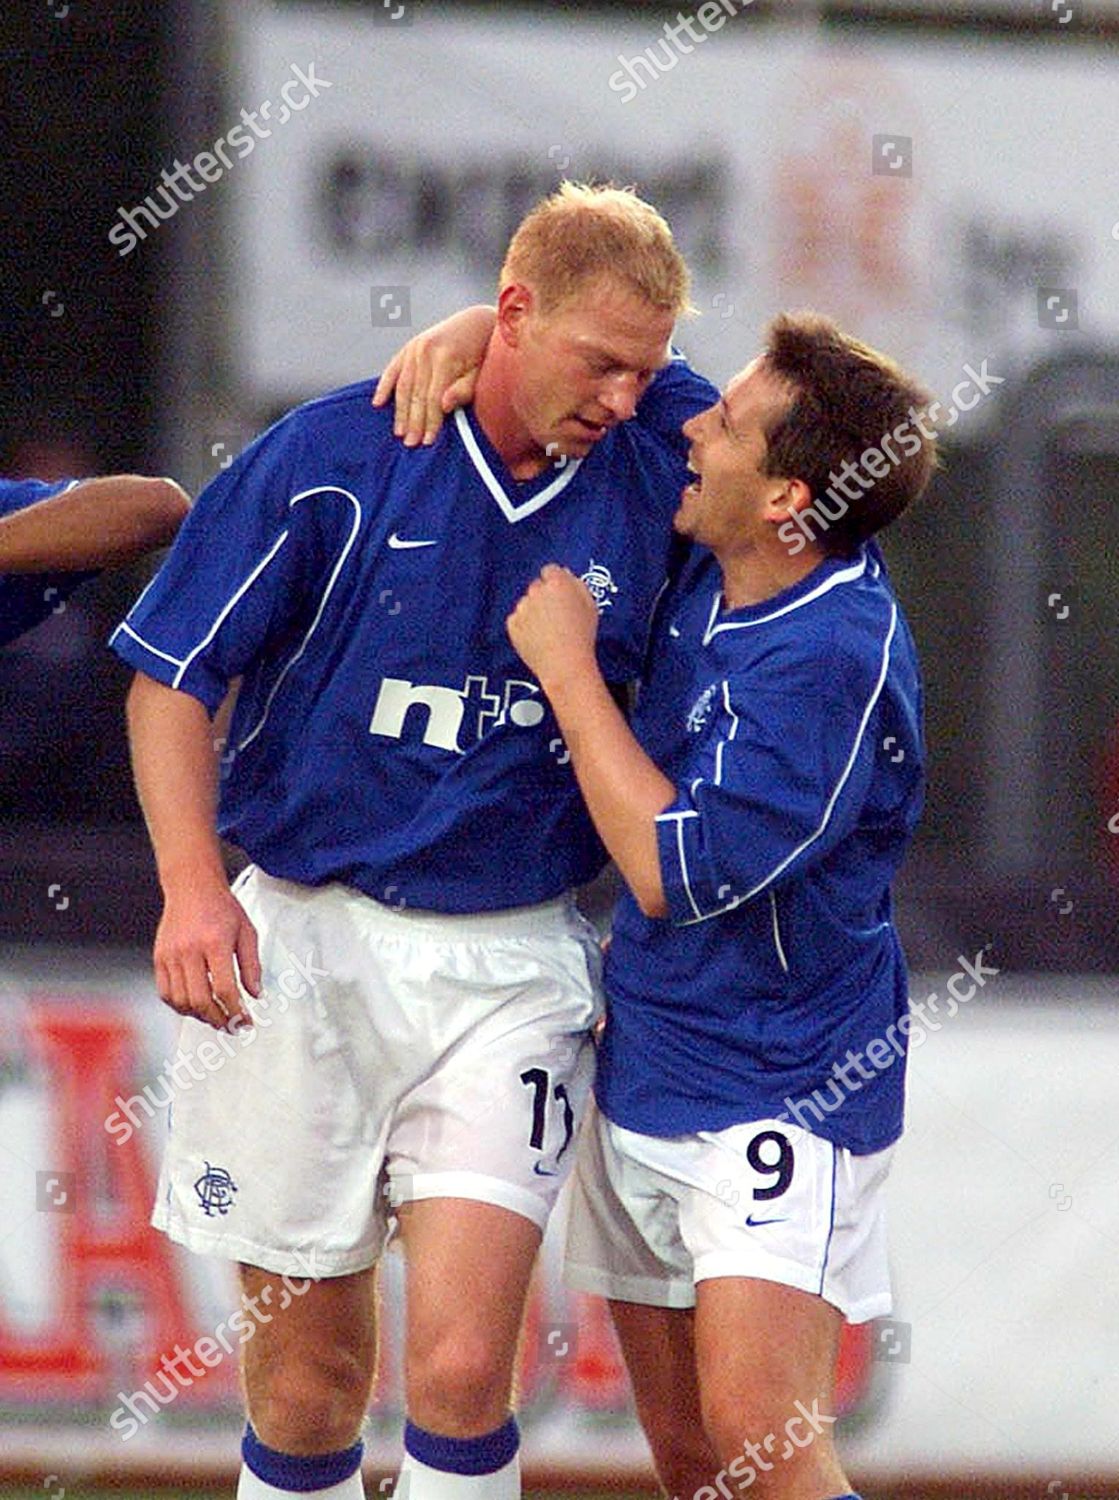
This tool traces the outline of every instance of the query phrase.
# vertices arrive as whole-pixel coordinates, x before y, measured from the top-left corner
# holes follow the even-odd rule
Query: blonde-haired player
[[[581,327],[594,326],[603,289],[624,290],[631,318],[634,308],[668,314],[674,321],[689,309],[690,274],[660,213],[630,189],[565,182],[526,216],[512,237],[498,277],[499,296],[509,295],[511,309],[518,310],[525,288],[532,288],[533,313],[540,327],[550,322],[553,314],[578,308]],[[433,442],[446,414],[472,400],[483,354],[491,359],[499,351],[493,307],[481,306],[454,317],[455,337],[447,338],[436,328],[411,340],[392,359],[379,380],[373,402],[380,407],[394,393],[395,432],[409,445]],[[632,416],[639,392],[635,389],[617,414]],[[557,442],[552,451],[559,457],[571,450]],[[620,303],[614,314],[627,312]]]
[[[370,414],[367,382],[290,413],[204,491],[162,571],[115,636],[115,649],[139,670],[129,701],[133,758],[166,901],[154,952],[159,995],[184,1016],[183,1049],[202,1046],[208,1026],[252,1025],[251,995],[274,994],[297,960],[310,975],[301,995],[258,1027],[251,1045],[176,1101],[154,1222],[183,1244],[240,1261],[245,1295],[279,1305],[282,1277],[316,1266],[311,1289],[258,1329],[243,1353],[248,1412],[240,1500],[313,1492],[339,1500],[360,1497],[360,1431],[375,1368],[374,1273],[394,1210],[407,1266],[405,1475],[410,1500],[510,1500],[519,1493],[518,1430],[510,1411],[512,1370],[527,1285],[547,1216],[567,1172],[592,1076],[591,1032],[600,1013],[596,947],[568,894],[605,862],[545,703],[507,640],[503,620],[540,566],[557,556],[596,591],[602,613],[599,665],[615,685],[637,677],[653,604],[665,581],[675,497],[686,476],[682,421],[711,403],[714,390],[670,354],[672,326],[687,304],[687,273],[664,220],[630,192],[566,188],[529,217],[515,243],[471,404],[421,449],[397,442],[387,412]],[[243,676],[220,796],[208,721],[234,675]],[[217,830],[245,849],[253,864],[231,893],[225,881]]]

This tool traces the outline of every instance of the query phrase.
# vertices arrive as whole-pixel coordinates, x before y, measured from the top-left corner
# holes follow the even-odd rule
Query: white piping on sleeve
[[[891,601],[890,623],[884,644],[881,665],[877,681],[864,710],[848,759],[825,807],[823,818],[816,829],[749,892],[743,899],[750,899],[768,884],[825,832],[836,803],[853,769],[869,720],[884,685],[889,663],[890,649],[897,624],[897,604]]]
[[[114,632],[110,640],[110,644],[116,637],[122,631],[129,635],[151,654],[168,662],[178,668],[182,666],[180,659],[174,657],[154,647],[134,630],[126,621],[122,621]]]
[[[725,746],[736,738],[739,722],[739,718],[732,707],[729,694],[729,683],[725,678],[722,685],[724,709],[731,720],[730,729],[717,746],[715,760],[715,772],[714,780],[717,785],[722,785],[723,753]]]
[[[734,898],[725,905],[705,914],[700,913],[688,884],[689,902],[697,913],[696,920],[706,920],[717,916],[758,895],[825,832],[839,797],[852,771],[872,713],[877,703],[886,680],[892,643],[897,628],[898,610],[896,601],[891,601],[889,626],[884,640],[881,663],[877,679],[863,712],[849,756],[825,806],[823,815],[817,827],[748,891]],[[683,852],[682,827],[678,830],[682,867],[686,865]],[[682,817],[683,813],[660,815]]]
[[[292,498],[289,508],[294,507],[301,500],[321,493],[334,493],[342,495],[353,504],[355,512],[350,534],[333,568],[313,620],[296,651],[284,665],[270,691],[260,718],[255,726],[236,748],[238,753],[246,748],[261,731],[268,717],[274,699],[288,673],[302,657],[322,617],[338,577],[354,544],[362,518],[361,504],[352,493],[337,486],[323,485],[301,492]]]
[[[676,841],[678,861],[682,880],[688,901],[696,915],[696,919],[700,919],[702,914],[694,898],[691,887],[683,838],[683,821],[689,818],[698,818],[698,814],[693,808],[681,811],[665,812],[656,816],[655,823],[676,821]]]
[[[171,685],[178,688],[184,675],[193,661],[204,648],[213,640],[224,621],[235,606],[277,554],[288,538],[288,532],[285,528],[269,551],[241,584],[220,611],[208,632],[183,661]]]

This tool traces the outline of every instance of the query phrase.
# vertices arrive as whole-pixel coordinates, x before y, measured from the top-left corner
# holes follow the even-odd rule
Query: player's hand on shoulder
[[[190,1015],[217,1029],[236,1030],[253,1022],[242,990],[254,998],[260,994],[261,974],[256,932],[239,902],[225,884],[191,885],[167,892],[154,950],[155,979],[160,998],[180,1015]]]
[[[391,360],[379,379],[372,399],[374,407],[384,406],[395,391],[394,432],[408,446],[433,443],[443,424],[444,415],[472,401],[477,377],[496,319],[495,309],[479,304],[459,312],[410,339]]]

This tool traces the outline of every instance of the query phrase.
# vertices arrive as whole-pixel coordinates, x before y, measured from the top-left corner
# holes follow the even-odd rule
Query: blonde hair
[[[549,313],[592,281],[606,277],[617,281],[653,307],[679,316],[689,309],[690,274],[663,216],[630,188],[585,185],[564,181],[556,191],[536,205],[521,223],[509,245],[499,279],[499,290],[516,281],[530,285],[538,296],[542,313]]]

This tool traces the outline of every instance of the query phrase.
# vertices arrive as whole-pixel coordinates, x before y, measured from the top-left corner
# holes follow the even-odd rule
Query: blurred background
[[[1116,1068],[1119,1058],[1119,653],[1113,644],[1119,591],[1119,4],[1112,0],[908,0],[904,3],[456,4],[399,0],[145,4],[23,0],[0,16],[3,358],[0,362],[0,474],[49,478],[128,470],[174,474],[194,493],[258,430],[297,401],[377,372],[408,334],[468,302],[491,299],[504,243],[525,211],[564,176],[633,184],[665,212],[694,271],[696,312],[677,335],[695,365],[722,384],[751,357],[774,311],[811,304],[901,359],[944,403],[943,467],[925,501],[885,537],[885,550],[924,660],[931,781],[925,823],[896,891],[916,1001],[984,955],[997,974],[913,1056],[908,1137],[894,1182],[897,1318],[850,1337],[844,1360],[845,1444],[866,1495],[1119,1495],[1119,1341]],[[146,977],[158,895],[129,777],[121,717],[126,674],[102,643],[148,574],[102,577],[0,657],[0,1151],[11,1224],[0,1236],[0,1470],[38,1494],[76,1493],[84,1480],[170,1475],[225,1484],[234,1464],[237,1400],[232,1370],[215,1370],[125,1442],[106,1425],[122,1394],[140,1389],[159,1351],[215,1325],[231,1294],[221,1271],[188,1263],[143,1231],[160,1127],[144,1115],[119,1150],[99,1123],[157,1072],[174,1041]],[[648,1470],[610,1337],[593,1307],[563,1297],[548,1248],[527,1340],[523,1380],[527,1469],[539,1484],[648,1483]],[[400,1397],[388,1349],[370,1451],[386,1471],[394,1460]]]

